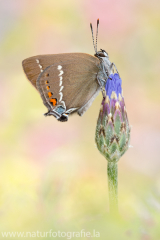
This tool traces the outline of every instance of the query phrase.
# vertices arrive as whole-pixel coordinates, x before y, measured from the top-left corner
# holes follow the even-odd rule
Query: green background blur
[[[0,231],[55,231],[93,231],[99,231],[101,235],[100,239],[115,240],[123,240],[128,239],[141,240],[160,239],[160,109],[159,105],[160,101],[160,0],[154,0],[103,0],[0,0],[0,7]],[[58,122],[55,118],[42,116],[47,111],[39,95],[26,78],[23,72],[21,63],[23,59],[34,55],[54,53],[79,52],[94,54],[89,23],[93,23],[95,33],[97,17],[100,21],[98,44],[98,49],[103,47],[109,54],[110,58],[116,65],[123,81],[123,89],[129,120],[132,126],[131,135],[131,147],[119,162],[119,202],[120,220],[113,220],[109,215],[108,189],[107,182],[107,163],[104,157],[97,150],[94,140],[96,123],[102,98],[100,93],[88,111],[81,118],[77,115],[70,117],[67,123]]]

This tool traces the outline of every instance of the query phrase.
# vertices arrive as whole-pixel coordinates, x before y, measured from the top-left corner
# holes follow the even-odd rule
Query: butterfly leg
[[[119,76],[120,77],[118,70],[115,64],[113,63],[112,62],[110,67],[112,71],[113,69],[114,71],[114,67]]]

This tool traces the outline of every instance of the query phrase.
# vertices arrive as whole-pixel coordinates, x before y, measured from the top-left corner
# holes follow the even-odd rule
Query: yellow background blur
[[[98,230],[101,235],[100,239],[114,240],[129,239],[141,240],[160,239],[160,106],[160,0],[154,0],[113,0],[27,0],[0,0],[0,7],[0,231],[55,231],[80,231],[84,229],[88,231]],[[81,52],[94,54],[89,23],[93,23],[95,34],[97,17],[100,21],[98,43],[98,49],[103,48],[109,53],[110,59],[116,64],[123,82],[123,91],[130,124],[132,125],[131,138],[131,147],[119,162],[119,208],[121,219],[116,221],[111,219],[109,215],[108,189],[107,182],[107,163],[104,157],[97,150],[94,140],[96,123],[102,98],[100,93],[88,111],[81,118],[77,115],[70,117],[67,123],[58,122],[54,117],[43,117],[46,110],[39,95],[24,75],[21,64],[22,60],[28,57],[41,54],[73,52]]]

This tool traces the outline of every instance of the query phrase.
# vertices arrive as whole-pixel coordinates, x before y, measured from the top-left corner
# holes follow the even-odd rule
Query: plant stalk
[[[109,197],[109,203],[110,209],[110,213],[116,213],[114,214],[118,213],[118,164],[115,162],[108,162],[107,168],[108,180]]]

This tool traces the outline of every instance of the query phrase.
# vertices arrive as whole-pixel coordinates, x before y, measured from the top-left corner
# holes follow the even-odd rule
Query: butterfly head
[[[104,59],[105,58],[109,59],[108,53],[104,50],[102,49],[99,50],[101,51],[96,52],[94,56],[98,57],[100,59]]]

